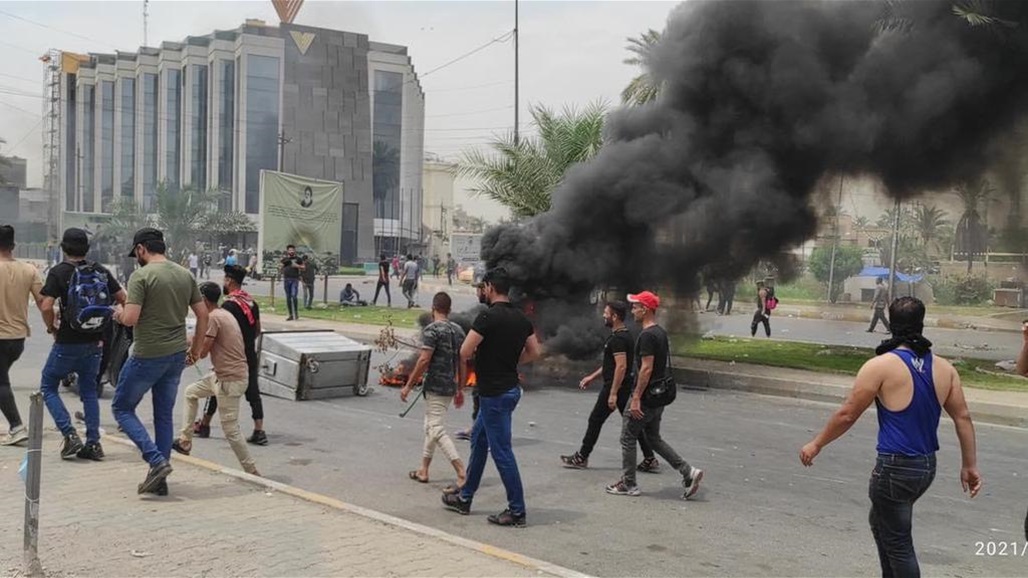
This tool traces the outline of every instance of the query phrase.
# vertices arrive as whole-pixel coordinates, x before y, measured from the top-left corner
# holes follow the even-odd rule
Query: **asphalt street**
[[[772,339],[809,342],[832,345],[843,345],[873,348],[888,336],[880,325],[876,333],[866,333],[871,314],[868,309],[868,323],[802,318],[773,315],[771,319]],[[1021,335],[1014,333],[928,327],[924,334],[934,342],[936,353],[950,358],[970,357],[1000,361],[1015,359],[1022,345]],[[747,304],[739,303],[731,316],[717,316],[714,312],[698,314],[700,330],[723,336],[749,336],[753,312]],[[451,292],[454,311],[468,310],[478,302],[473,289],[466,284],[456,283],[451,287],[447,286],[445,278],[428,277],[423,282],[418,304],[428,307],[433,291],[444,290]],[[327,294],[337,296],[346,282],[351,282],[368,302],[374,295],[375,279],[366,277],[330,278]],[[255,294],[268,295],[270,291],[269,282],[249,282],[248,288]],[[394,307],[405,306],[395,278],[391,285]],[[319,279],[315,289],[317,298],[320,303],[324,293],[323,281]],[[284,295],[280,287],[276,287],[276,296]],[[764,338],[762,325],[757,336]],[[384,305],[384,293],[379,300]]]
[[[526,488],[529,528],[520,530],[492,527],[484,517],[505,508],[504,492],[493,466],[488,467],[471,516],[463,517],[441,509],[439,489],[452,480],[452,472],[441,456],[433,466],[431,483],[422,485],[407,478],[420,459],[423,426],[419,407],[404,419],[396,388],[375,387],[369,396],[310,402],[265,398],[269,446],[252,448],[261,472],[270,478],[599,576],[717,575],[834,576],[875,575],[878,559],[867,524],[867,482],[874,458],[875,416],[867,414],[847,436],[825,450],[810,470],[799,465],[798,450],[828,418],[832,405],[717,391],[685,389],[664,417],[663,436],[688,460],[707,471],[703,488],[693,502],[681,501],[680,477],[667,469],[659,475],[639,474],[643,495],[635,498],[608,496],[602,488],[619,477],[618,423],[612,419],[604,430],[587,471],[561,469],[558,455],[576,450],[596,392],[529,386],[515,416],[515,447]],[[1023,528],[1026,504],[1024,447],[1028,439],[1026,430],[984,425],[978,427],[980,467],[985,478],[985,491],[972,502],[960,492],[959,454],[950,422],[942,422],[938,477],[915,509],[915,541],[925,576],[1022,576],[1028,574]],[[23,358],[13,367],[12,380],[24,414],[50,342],[35,318],[35,333]],[[237,468],[235,459],[216,424],[211,439],[196,441],[194,455]],[[23,452],[0,447],[0,466],[6,487],[17,487],[16,469]],[[42,475],[66,475],[64,467],[84,476],[89,464],[62,464]],[[470,406],[449,415],[452,430],[470,421]],[[103,428],[115,431],[107,394],[102,406]],[[996,543],[1013,543],[1018,555],[999,556]],[[73,411],[78,403],[70,391],[64,397]],[[248,409],[242,409],[244,429],[249,430]],[[185,382],[195,376],[191,369],[182,374]],[[466,442],[457,442],[462,453],[467,454]],[[59,451],[54,442],[43,451]],[[175,474],[168,479],[174,495]],[[144,400],[139,413],[149,414]]]

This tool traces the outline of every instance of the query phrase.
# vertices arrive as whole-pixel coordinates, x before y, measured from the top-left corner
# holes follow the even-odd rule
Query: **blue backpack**
[[[62,305],[66,312],[65,317],[73,330],[85,333],[99,333],[103,331],[113,315],[112,301],[113,297],[110,293],[107,273],[97,267],[94,263],[84,262],[76,266],[71,278],[67,296]]]

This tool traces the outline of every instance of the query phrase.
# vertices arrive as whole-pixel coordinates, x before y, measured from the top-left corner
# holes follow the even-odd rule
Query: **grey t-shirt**
[[[873,298],[873,303],[876,308],[880,308],[884,309],[886,305],[886,294],[885,287],[878,285],[880,286],[876,286],[875,291]]]
[[[403,269],[404,275],[404,279],[407,281],[417,281],[418,271],[418,266],[416,262],[412,260],[408,260],[410,261],[405,262]]]
[[[423,329],[422,336],[422,348],[433,350],[432,357],[424,377],[424,391],[437,395],[450,396],[454,395],[456,391],[457,368],[459,367],[459,351],[465,337],[464,331],[455,323],[448,321],[435,321]]]

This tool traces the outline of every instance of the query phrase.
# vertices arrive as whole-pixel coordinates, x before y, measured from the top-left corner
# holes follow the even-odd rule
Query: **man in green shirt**
[[[135,233],[132,252],[128,256],[136,258],[140,267],[129,278],[127,305],[113,314],[115,321],[127,327],[135,327],[132,351],[119,376],[112,407],[115,418],[127,436],[135,443],[150,466],[147,476],[137,489],[139,494],[154,493],[167,496],[166,478],[171,472],[170,457],[174,434],[173,415],[178,386],[187,358],[198,359],[203,340],[195,340],[190,347],[187,340],[185,319],[190,308],[197,317],[196,334],[206,335],[208,315],[194,278],[185,268],[165,258],[166,246],[162,231],[145,227]],[[152,392],[155,440],[151,439],[145,427],[134,412],[146,392]]]

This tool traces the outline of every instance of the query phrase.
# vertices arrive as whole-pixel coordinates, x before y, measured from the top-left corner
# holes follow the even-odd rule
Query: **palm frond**
[[[973,27],[986,27],[1003,26],[1009,28],[1016,28],[1019,23],[1001,18],[995,15],[995,6],[990,2],[984,2],[981,0],[963,0],[954,3],[952,7],[953,14],[962,19],[969,25]]]

